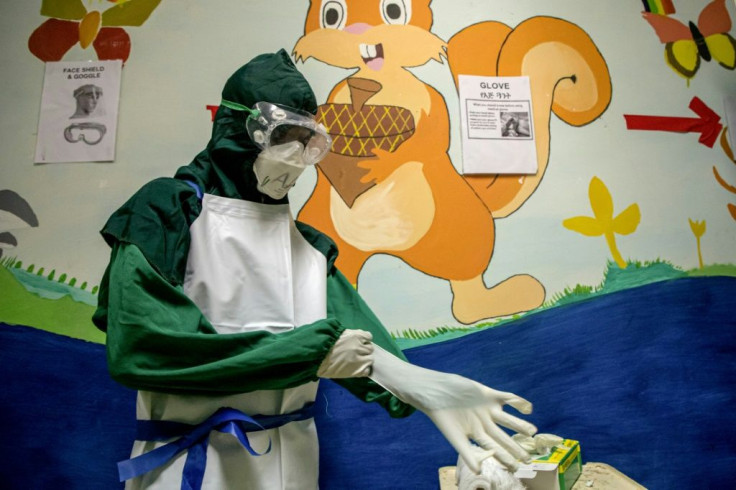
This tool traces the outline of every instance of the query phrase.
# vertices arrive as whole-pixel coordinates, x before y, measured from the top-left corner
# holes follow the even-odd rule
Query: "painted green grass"
[[[701,269],[695,269],[688,271],[688,275],[692,277],[711,276],[736,276],[736,265],[730,264],[715,264],[713,265],[708,265]]]
[[[13,258],[3,257],[0,263],[0,321],[10,324],[26,325],[62,335],[103,344],[106,336],[94,327],[90,320],[95,308],[91,299],[98,289],[96,285],[87,293],[87,283],[76,286],[76,280],[62,273],[57,277],[55,271],[46,272],[43,268],[36,269],[34,265],[26,267]],[[612,262],[607,263],[602,282],[597,285],[576,285],[554,295],[539,308],[527,313],[480,323],[472,326],[441,326],[425,330],[407,329],[391,332],[393,336],[403,349],[448,340],[513,322],[522,317],[546,309],[591,299],[601,295],[656,282],[687,277],[718,276],[736,276],[736,264],[712,264],[701,269],[683,270],[665,261],[657,260],[650,262],[629,261],[625,270]]]
[[[43,285],[44,289],[53,296],[60,292],[71,294],[76,297],[87,297],[86,301],[89,302],[91,297],[97,293],[98,286],[94,286],[87,293],[88,283],[85,281],[77,285],[77,277],[69,277],[67,273],[62,273],[57,276],[57,270],[46,271],[44,267],[36,268],[35,263],[25,267],[23,262],[14,257],[4,257],[0,259],[0,266],[4,267],[13,272],[18,278],[35,276],[39,279],[35,281],[25,281],[26,285],[31,282],[37,282]],[[18,280],[24,282],[22,278]]]
[[[11,260],[3,260],[0,270],[0,321],[9,324],[30,326],[54,333],[97,343],[105,343],[105,335],[93,325],[91,319],[95,307],[87,303],[75,300],[69,293],[56,299],[45,298],[28,290],[16,277],[8,266],[13,267],[18,263]],[[75,286],[59,282],[63,276],[56,278],[46,276],[46,280],[49,284],[49,289],[56,291],[59,287],[74,288]]]
[[[689,273],[680,269],[665,261],[658,260],[649,262],[628,261],[626,269],[621,269],[616,263],[608,261],[604,274],[604,279],[600,284],[593,286],[579,284],[571,288],[566,288],[561,292],[554,295],[544,303],[542,309],[571,303],[591,298],[602,294],[606,294],[660,281],[687,277]],[[736,265],[732,274],[736,276]]]
[[[486,329],[508,324],[526,315],[530,315],[543,310],[577,302],[584,301],[606,294],[652,283],[686,277],[725,276],[736,277],[736,264],[715,264],[706,266],[700,269],[683,270],[666,261],[657,260],[649,262],[628,261],[626,269],[622,269],[614,262],[607,263],[602,282],[597,285],[576,285],[554,295],[539,308],[523,314],[465,327],[457,327],[445,326],[427,330],[405,329],[391,334],[402,349],[410,348],[448,340],[466,335]]]

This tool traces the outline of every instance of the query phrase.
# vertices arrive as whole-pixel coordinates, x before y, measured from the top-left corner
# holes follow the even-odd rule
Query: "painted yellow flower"
[[[693,221],[692,219],[688,218],[689,223],[692,231],[696,238],[698,256],[700,269],[703,269],[704,265],[702,256],[701,243],[701,237],[705,234],[706,230],[706,221]]]
[[[604,236],[614,259],[621,269],[626,268],[626,263],[623,259],[616,245],[615,234],[626,235],[633,233],[637,228],[641,219],[638,204],[634,203],[621,212],[618,216],[614,217],[614,209],[612,196],[603,182],[597,177],[592,177],[589,187],[589,198],[594,217],[582,216],[570,218],[563,221],[563,227],[587,236]]]

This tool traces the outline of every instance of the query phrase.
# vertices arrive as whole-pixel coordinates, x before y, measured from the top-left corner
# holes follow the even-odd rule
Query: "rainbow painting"
[[[666,15],[675,14],[675,9],[673,5],[672,0],[642,0],[644,7],[646,12],[657,14]]]

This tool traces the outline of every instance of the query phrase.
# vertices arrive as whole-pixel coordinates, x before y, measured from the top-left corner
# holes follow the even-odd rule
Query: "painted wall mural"
[[[701,66],[701,59],[706,62],[713,60],[723,67],[729,70],[736,68],[736,41],[729,32],[732,27],[731,19],[726,6],[726,0],[714,0],[707,5],[700,14],[696,23],[689,20],[686,24],[670,16],[675,10],[671,2],[665,8],[653,10],[649,7],[643,16],[655,31],[661,43],[665,44],[665,59],[667,64],[679,75],[689,80],[696,75]],[[649,2],[645,1],[646,8]]]
[[[332,235],[342,250],[338,265],[361,292],[382,273],[371,269],[375,257],[395,257],[415,272],[405,272],[406,281],[428,280],[451,286],[445,302],[449,318],[429,323],[419,320],[408,326],[387,317],[388,328],[407,340],[443,332],[466,333],[521,313],[555,305],[571,291],[587,288],[581,281],[561,285],[521,266],[504,275],[516,262],[497,256],[509,244],[499,231],[507,221],[524,235],[533,236],[535,224],[516,217],[532,203],[562,146],[554,147],[552,133],[561,131],[558,121],[570,128],[597,126],[610,111],[613,83],[608,63],[593,34],[576,23],[560,17],[534,15],[519,19],[514,26],[497,20],[468,21],[453,31],[439,35],[435,26],[447,15],[428,1],[403,2],[385,1],[360,2],[342,1],[311,2],[293,33],[294,59],[310,69],[317,81],[324,67],[341,70],[337,80],[329,84],[315,83],[325,94],[318,115],[334,135],[335,144],[329,158],[320,164],[313,186],[302,188],[303,202],[294,206],[299,217]],[[457,147],[457,92],[437,89],[437,77],[423,75],[415,70],[435,63],[457,85],[458,74],[493,76],[528,75],[531,79],[535,124],[541,131],[536,141],[539,172],[535,175],[463,175]],[[72,45],[90,51],[99,57],[129,56],[129,41],[115,43],[126,52],[107,53],[95,44],[105,29],[143,25],[161,3],[135,0],[112,2],[69,0],[62,2],[41,1],[41,17],[50,17],[32,32],[27,45],[39,60],[69,59]],[[697,96],[691,96],[690,107],[698,117],[623,114],[629,131],[696,132],[702,145],[720,147],[728,162],[735,162],[721,114]],[[730,45],[730,16],[724,1],[711,1],[699,11],[702,30],[710,34],[718,24],[718,34],[703,35],[713,49]],[[603,231],[612,262],[603,268],[607,275],[612,264],[624,270],[627,264],[615,237],[640,224],[648,228],[647,205],[641,204],[636,226],[627,212]],[[644,17],[653,22],[676,23],[673,2],[644,2]],[[731,166],[711,165],[715,184],[726,199],[736,192]],[[594,230],[569,217],[581,212],[573,207],[559,217],[558,226],[588,235]],[[57,267],[36,265],[42,262],[31,260],[35,282]],[[594,173],[589,177],[591,197],[594,189],[608,189],[602,178]],[[535,206],[555,208],[555,196],[546,195]],[[403,286],[407,308],[421,300]],[[656,254],[643,257],[644,263],[672,262]],[[73,290],[83,284],[92,291],[95,277],[71,284]],[[565,144],[584,144],[583,132],[576,141],[572,132]],[[732,220],[736,220],[736,205],[724,203]],[[52,24],[78,36],[58,36]],[[17,273],[24,261],[21,254],[13,264]],[[655,133],[644,144],[659,145]],[[70,267],[65,269],[64,277],[77,277]],[[94,307],[94,297],[86,298],[85,307]],[[204,102],[210,115],[218,107]],[[53,290],[58,287],[59,277],[52,277]],[[690,215],[694,223],[706,220]]]
[[[60,61],[71,47],[78,43],[83,50],[92,45],[99,60],[110,60],[121,59],[126,62],[130,54],[131,45],[130,38],[123,26],[141,26],[162,0],[99,0],[87,3],[98,8],[86,8],[82,0],[43,0],[40,14],[49,18],[33,31],[28,41],[29,50],[42,61]]]
[[[621,269],[625,269],[627,265],[616,245],[616,234],[628,235],[636,231],[641,219],[639,206],[635,203],[630,205],[619,214],[614,217],[614,207],[612,197],[608,189],[600,179],[594,177],[591,181],[589,187],[589,194],[590,204],[594,217],[580,216],[567,219],[563,222],[563,226],[586,236],[604,236],[615,262]]]
[[[736,163],[731,145],[728,140],[728,128],[721,124],[722,117],[696,96],[691,101],[689,107],[698,117],[651,116],[624,114],[627,129],[634,130],[668,131],[682,133],[700,133],[698,142],[707,147],[712,148],[719,140],[719,145],[725,157],[731,162]],[[736,193],[736,188],[727,183],[718,171],[718,167],[714,165],[712,170],[716,180],[723,188],[732,193]],[[736,206],[728,202],[727,208],[736,221]]]
[[[8,117],[0,118],[0,335],[0,381],[6,397],[0,407],[0,431],[19,443],[0,451],[0,473],[11,488],[33,488],[29,480],[77,488],[116,488],[114,462],[127,456],[135,396],[111,382],[105,370],[104,335],[91,325],[98,284],[110,252],[97,233],[109,215],[144,183],[188,163],[207,142],[222,83],[235,68],[259,53],[286,48],[310,81],[321,104],[318,115],[336,141],[329,158],[305,174],[290,193],[293,214],[332,235],[341,249],[339,265],[412,359],[428,367],[450,370],[530,398],[536,404],[532,419],[542,430],[581,440],[584,461],[606,461],[650,488],[698,488],[704,477],[690,468],[707,468],[711,488],[729,486],[736,457],[732,441],[736,438],[733,299],[736,291],[736,164],[723,97],[734,93],[734,2],[724,0],[600,2],[582,9],[578,0],[535,1],[461,0],[210,0],[40,0],[0,4],[0,58],[4,67],[0,103]],[[398,486],[436,486],[436,467],[454,464],[454,454],[419,417],[391,426],[371,405],[357,405],[326,382],[317,421],[325,435],[321,487],[381,488],[386,476],[395,476]],[[115,163],[33,165],[44,62],[124,59]],[[462,175],[457,75],[531,77],[539,173],[535,175]],[[401,442],[401,454],[377,454],[377,447]],[[378,462],[374,468],[354,470],[355,459]],[[77,462],[94,456],[100,465],[83,468]],[[395,433],[417,436],[396,442]],[[651,465],[672,469],[652,474]],[[37,460],[47,463],[39,476]]]
[[[736,164],[736,158],[734,158],[734,154],[731,146],[728,141],[727,131],[725,129],[721,135],[720,140],[721,146],[726,156],[731,163]],[[713,165],[713,172],[716,180],[722,188],[733,194],[736,194],[736,186],[730,184],[723,178],[718,170],[717,166]],[[727,209],[735,221],[736,219],[736,204],[731,203],[727,203]]]
[[[592,122],[604,112],[611,98],[610,77],[604,59],[586,32],[569,22],[551,17],[534,17],[513,28],[499,22],[477,23],[458,32],[447,43],[431,32],[433,18],[429,2],[349,1],[312,3],[307,15],[304,35],[293,49],[297,61],[312,57],[334,66],[355,70],[350,77],[338,83],[317,115],[336,139],[336,146],[320,166],[315,190],[298,216],[334,238],[341,252],[337,265],[355,285],[361,269],[370,256],[382,253],[396,256],[417,270],[449,282],[453,293],[452,313],[459,322],[469,324],[486,319],[528,311],[543,305],[545,288],[533,275],[518,274],[488,288],[482,278],[494,252],[494,219],[511,215],[531,196],[543,178],[549,159],[549,121],[552,113],[575,127]],[[456,80],[458,74],[531,77],[539,172],[533,176],[506,175],[464,176],[457,172],[448,155],[450,132],[446,101],[431,85],[411,74],[408,68],[446,57]],[[395,142],[386,138],[394,133]]]
[[[21,228],[38,226],[38,220],[29,203],[19,195],[13,191],[8,189],[4,189],[0,191],[0,258],[2,258],[5,250],[15,248],[18,244],[15,236],[9,231]]]

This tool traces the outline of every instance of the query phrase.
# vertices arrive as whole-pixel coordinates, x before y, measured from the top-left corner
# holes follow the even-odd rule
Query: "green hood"
[[[188,165],[179,169],[176,174],[176,178],[193,182],[205,193],[266,203],[286,203],[288,198],[276,201],[256,191],[256,181],[252,166],[260,150],[250,139],[244,127],[248,112],[235,110],[221,105],[216,113],[211,138],[206,148]],[[227,81],[222,92],[222,99],[252,108],[256,102],[263,101],[282,104],[315,114],[317,109],[316,98],[306,79],[299,73],[286,51],[282,49],[276,53],[259,55],[236,71]]]
[[[246,113],[221,106],[216,114],[211,139],[206,148],[190,164],[179,169],[174,178],[160,178],[147,183],[113,214],[103,228],[102,235],[112,248],[119,242],[130,243],[139,247],[148,261],[172,284],[182,284],[190,242],[189,228],[201,211],[201,200],[190,185],[195,184],[202,192],[220,196],[270,204],[287,202],[287,198],[276,201],[257,191],[252,165],[260,151],[250,139],[245,128]],[[306,80],[297,70],[285,50],[258,56],[235,72],[226,83],[222,93],[223,99],[249,107],[262,100],[286,105],[315,113],[317,105],[315,97]],[[300,223],[296,223],[304,235],[314,235],[312,243],[333,262],[336,251],[334,245],[328,238]]]

